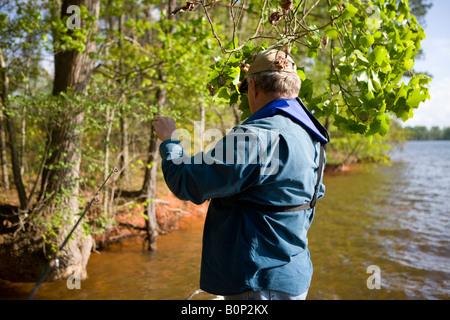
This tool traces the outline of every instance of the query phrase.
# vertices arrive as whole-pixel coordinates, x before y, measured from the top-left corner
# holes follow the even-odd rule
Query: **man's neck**
[[[268,94],[262,93],[264,94],[260,94],[257,99],[256,99],[254,108],[252,108],[252,115],[267,104],[275,100],[280,99],[287,99],[292,98],[283,95],[277,94]]]

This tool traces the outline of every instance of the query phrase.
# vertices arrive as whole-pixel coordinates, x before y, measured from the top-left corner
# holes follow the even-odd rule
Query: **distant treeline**
[[[414,127],[406,127],[405,130],[407,134],[407,139],[410,140],[450,140],[450,126],[442,129],[436,126],[429,129],[424,126],[416,126]]]

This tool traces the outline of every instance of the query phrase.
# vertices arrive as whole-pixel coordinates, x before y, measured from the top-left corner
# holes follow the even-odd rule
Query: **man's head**
[[[252,113],[256,111],[264,105],[272,100],[282,98],[297,98],[301,85],[301,81],[297,73],[297,68],[292,58],[282,51],[274,49],[258,53],[249,68],[247,75],[240,88],[241,93],[248,93],[249,103]]]

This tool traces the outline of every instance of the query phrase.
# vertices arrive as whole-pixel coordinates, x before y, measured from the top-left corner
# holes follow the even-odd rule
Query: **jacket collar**
[[[297,98],[298,99],[277,99],[270,102],[264,106],[247,119],[244,123],[272,116],[280,112],[287,114],[297,122],[301,124],[322,144],[327,144],[330,140],[328,132],[304,105],[301,99]]]

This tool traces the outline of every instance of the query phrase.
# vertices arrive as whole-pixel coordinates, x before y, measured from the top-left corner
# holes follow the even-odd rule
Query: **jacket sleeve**
[[[200,204],[211,198],[232,196],[259,182],[260,176],[260,167],[257,161],[258,151],[257,135],[250,132],[233,131],[220,140],[210,152],[197,154],[192,157],[187,157],[184,153],[180,141],[176,140],[167,140],[161,143],[159,150],[162,160],[162,169],[165,181],[170,190],[181,200],[189,200],[196,204]]]

